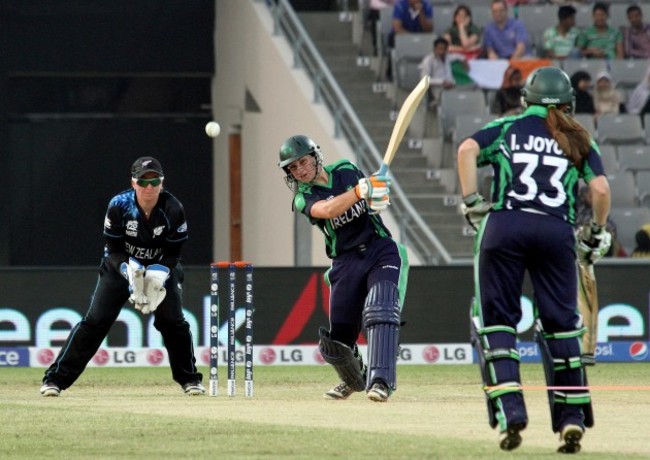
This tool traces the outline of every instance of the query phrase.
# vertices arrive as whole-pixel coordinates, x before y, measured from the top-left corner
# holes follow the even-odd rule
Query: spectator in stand
[[[596,77],[594,92],[594,105],[597,116],[605,114],[619,114],[622,99],[619,92],[616,89],[611,76],[607,71],[600,71]]]
[[[492,108],[492,112],[501,116],[505,116],[518,114],[522,112],[521,96],[521,92],[523,85],[522,73],[518,68],[511,66],[505,71],[503,82],[501,88],[496,92],[494,102]]]
[[[395,35],[409,33],[433,33],[433,8],[429,0],[396,0],[393,11],[392,24],[392,30],[388,38],[388,44],[390,48],[394,48],[395,44]],[[391,61],[389,58],[387,69],[387,78],[392,81],[392,70]]]
[[[626,105],[626,110],[628,113],[641,115],[642,120],[646,113],[650,113],[650,68],[649,66],[643,79],[635,88],[628,98]]]
[[[424,57],[419,66],[422,78],[427,74],[430,78],[430,84],[427,99],[429,108],[433,108],[439,104],[440,96],[443,90],[451,89],[455,87],[455,81],[451,67],[451,62],[455,60],[464,60],[463,56],[456,53],[453,57],[448,55],[449,42],[443,38],[437,38],[433,43],[433,52]]]
[[[627,58],[647,59],[650,58],[650,24],[643,22],[643,14],[641,8],[637,5],[630,5],[626,11],[628,20],[630,25],[623,28],[624,46],[624,53]]]
[[[576,58],[580,57],[580,53],[576,46],[576,40],[579,34],[579,29],[575,27],[576,21],[576,9],[572,5],[560,6],[558,10],[558,24],[545,30],[543,37],[543,47],[547,58],[561,60],[568,58]]]
[[[369,27],[371,32],[373,51],[373,55],[377,56],[378,52],[377,41],[377,23],[380,18],[380,14],[382,9],[392,7],[394,3],[394,0],[370,0],[367,21]]]
[[[574,73],[571,77],[571,83],[575,93],[575,113],[580,113],[595,114],[595,109],[593,97],[589,91],[589,88],[592,80],[590,74],[585,71],[581,70]]]
[[[601,2],[596,2],[593,7],[592,12],[593,25],[585,29],[579,34],[576,44],[581,51],[583,57],[589,58],[610,59],[621,59],[624,57],[623,46],[623,34],[617,29],[608,25],[609,13],[608,4]]]
[[[453,17],[453,24],[447,30],[444,35],[445,40],[449,43],[448,52],[452,54],[461,54],[467,59],[477,58],[481,53],[481,29],[472,22],[472,14],[469,7],[461,4],[455,9]]]
[[[635,234],[636,245],[630,257],[639,258],[650,258],[650,224],[646,224]]]
[[[505,0],[492,0],[491,5],[491,12],[493,20],[486,25],[483,36],[484,40],[484,45],[489,59],[519,59],[530,54],[530,42],[528,33],[524,25],[521,21],[508,17],[508,8]]]

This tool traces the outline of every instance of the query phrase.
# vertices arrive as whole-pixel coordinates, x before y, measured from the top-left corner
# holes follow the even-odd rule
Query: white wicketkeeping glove
[[[120,269],[122,275],[126,278],[129,283],[129,290],[131,294],[129,298],[129,301],[134,304],[136,309],[140,310],[149,304],[149,300],[145,294],[144,289],[144,283],[145,267],[134,258],[130,257],[127,265],[126,261],[122,263]]]
[[[470,226],[477,232],[482,221],[491,209],[491,205],[485,200],[483,196],[475,192],[463,198],[463,202],[461,205],[462,212]]]
[[[164,299],[166,295],[166,290],[164,287],[166,281],[169,277],[170,269],[164,265],[156,264],[147,266],[144,279],[144,291],[150,302],[140,311],[144,314],[150,313],[156,310],[159,305]]]
[[[581,262],[594,264],[608,253],[612,238],[610,233],[605,228],[605,226],[600,226],[593,222],[589,225],[585,225],[578,230],[577,238],[578,240],[576,249],[578,257]]]

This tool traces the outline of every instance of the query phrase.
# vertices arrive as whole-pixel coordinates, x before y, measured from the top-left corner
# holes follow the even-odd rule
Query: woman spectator
[[[594,92],[594,104],[597,116],[604,114],[620,114],[621,97],[619,93],[615,88],[610,74],[606,71],[602,71],[597,74]]]
[[[580,113],[595,114],[595,109],[593,97],[588,90],[591,83],[591,77],[588,72],[580,70],[574,73],[571,77],[571,84],[575,91],[575,113]]]
[[[467,60],[479,57],[481,53],[481,29],[472,22],[472,14],[470,8],[465,5],[459,5],[456,9],[453,16],[453,24],[445,32],[444,37],[450,45],[448,51],[450,53],[455,53],[462,54]]]

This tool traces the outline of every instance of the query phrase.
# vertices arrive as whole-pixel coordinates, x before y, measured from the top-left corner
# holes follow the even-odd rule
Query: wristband
[[[476,192],[472,193],[462,198],[464,204],[471,207],[473,205],[480,199],[480,195]]]

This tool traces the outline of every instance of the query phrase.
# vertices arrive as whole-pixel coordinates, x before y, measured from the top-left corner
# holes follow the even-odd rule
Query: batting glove
[[[597,225],[594,221],[590,225],[581,227],[578,231],[577,255],[581,262],[594,264],[599,260],[606,255],[610,248],[612,240],[611,234],[606,230],[604,226]]]
[[[463,198],[463,202],[461,205],[462,212],[470,226],[477,232],[482,221],[491,209],[491,205],[479,193],[475,192]]]
[[[368,178],[361,178],[355,188],[355,192],[358,198],[366,200],[368,202],[374,200],[382,201],[389,193],[389,188],[392,180],[387,176],[379,175],[373,175]]]

